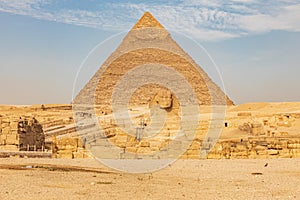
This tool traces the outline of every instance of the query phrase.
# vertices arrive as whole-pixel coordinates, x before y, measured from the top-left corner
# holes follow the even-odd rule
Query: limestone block
[[[279,151],[274,149],[268,149],[267,151],[268,155],[278,155],[279,153]]]
[[[9,126],[10,120],[9,118],[4,118],[1,120],[2,124],[8,124]]]
[[[258,156],[259,154],[259,157],[263,158],[267,158],[268,152],[267,154],[267,150],[258,150],[257,153]]]
[[[111,128],[109,129],[108,129],[104,131],[104,135],[108,138],[110,138],[116,136],[116,132],[118,132],[114,129],[116,128]]]
[[[283,149],[287,149],[288,147],[288,142],[286,141],[282,141],[280,142]]]
[[[10,125],[11,129],[18,130],[18,122],[14,122],[10,123]]]
[[[287,149],[282,149],[284,150],[280,150],[279,153],[279,158],[292,158],[291,150]]]
[[[83,142],[81,138],[78,138],[78,147],[83,148],[84,146]]]
[[[5,146],[0,146],[0,150],[13,151],[18,151],[18,149],[17,145],[3,145]]]
[[[150,142],[146,141],[141,141],[140,143],[140,147],[150,147]]]
[[[243,151],[239,152],[231,152],[230,157],[232,159],[243,159],[248,158],[248,152],[246,151]]]
[[[201,144],[199,144],[201,143],[197,141],[193,141],[189,148],[190,149],[195,150],[200,149]]]
[[[288,143],[287,148],[290,149],[295,149],[297,145],[294,143]]]
[[[6,135],[0,134],[0,145],[5,145],[6,143]]]
[[[267,148],[270,149],[274,149],[275,148],[275,144],[272,142],[270,143],[268,143]]]
[[[70,150],[75,151],[77,150],[77,145],[73,146],[72,144],[66,144],[65,147],[66,150]]]
[[[159,151],[159,147],[150,147],[151,151],[155,152]]]
[[[300,143],[295,143],[294,145],[294,149],[300,149]]]
[[[127,138],[126,147],[134,147],[138,145],[140,143],[132,136],[128,136]]]
[[[149,147],[141,147],[137,149],[137,153],[140,154],[138,153],[146,154],[151,152],[151,148]]]
[[[250,151],[248,154],[248,158],[253,159],[259,158],[258,157],[257,152],[255,151]]]
[[[267,149],[267,147],[265,146],[258,145],[254,147],[254,150],[259,151],[263,151]]]
[[[120,136],[122,135],[117,135],[116,140],[116,142],[125,143],[127,142],[127,135],[124,135]]]
[[[292,149],[291,152],[292,157],[297,158],[299,158],[300,156],[300,149]]]
[[[4,127],[6,128],[2,128],[2,134],[6,134],[4,135],[9,134],[11,133],[11,128],[9,127]]]
[[[19,141],[17,139],[17,135],[9,134],[10,135],[6,135],[6,144],[10,145],[19,144]]]
[[[285,122],[279,122],[278,121],[277,126],[287,127],[291,127],[291,123],[287,121],[283,121]]]
[[[59,150],[67,150],[67,149],[71,150],[76,151],[78,146],[78,138],[62,138],[57,141],[56,145]]]
[[[126,147],[125,152],[136,153],[137,152],[137,148],[135,147]]]
[[[236,150],[239,151],[247,151],[247,145],[244,143],[237,143],[236,146]]]
[[[66,158],[73,159],[74,157],[73,156],[73,152],[70,150],[59,150],[57,153],[57,158]]]
[[[223,148],[222,144],[218,143],[216,144],[215,145],[213,150],[211,151],[218,154],[221,154],[223,152]]]
[[[11,130],[11,135],[14,135],[19,136],[19,134],[17,130]],[[18,137],[17,136],[17,138],[18,138]]]
[[[85,158],[84,153],[80,152],[73,152],[73,158],[76,159],[81,158]]]
[[[199,157],[200,150],[198,149],[189,149],[188,148],[187,153],[188,156],[193,155],[198,155]]]

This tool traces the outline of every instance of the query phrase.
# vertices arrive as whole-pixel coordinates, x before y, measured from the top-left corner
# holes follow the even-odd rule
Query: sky
[[[300,82],[300,68],[299,64],[300,56],[300,0],[229,0],[225,1],[217,0],[213,1],[205,0],[175,0],[169,1],[155,0],[138,0],[132,1],[114,0],[108,1],[80,0],[0,0],[0,104],[17,104],[21,105],[59,103],[70,103],[72,100],[74,85],[78,71],[84,60],[91,50],[100,43],[117,34],[122,33],[116,41],[100,55],[104,60],[118,45],[122,38],[146,11],[150,11],[161,23],[168,30],[172,33],[180,33],[200,44],[208,53],[219,70],[227,95],[237,104],[252,102],[277,102],[300,101],[300,94],[299,90]],[[181,41],[177,41],[189,53],[193,47]],[[90,78],[96,69],[92,69],[86,76],[82,84]],[[192,57],[201,65],[201,60],[194,54]],[[202,66],[206,71],[211,66]],[[213,81],[221,83],[212,76]]]

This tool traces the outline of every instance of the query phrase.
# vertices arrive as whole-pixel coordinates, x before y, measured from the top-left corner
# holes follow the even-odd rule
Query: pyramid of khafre
[[[74,104],[85,104],[102,106],[106,113],[110,111],[111,98],[115,87],[118,82],[126,73],[135,68],[146,63],[157,63],[161,65],[167,66],[175,70],[186,79],[193,89],[197,97],[199,105],[233,105],[233,103],[223,92],[194,61],[172,38],[166,29],[147,11],[129,32],[117,49],[112,53],[91,79],[79,93],[74,100]],[[154,96],[162,87],[159,83],[143,85],[135,91],[130,100],[130,104],[136,105],[149,103]],[[148,72],[146,71],[138,76],[147,77]],[[166,78],[169,76],[166,73]]]

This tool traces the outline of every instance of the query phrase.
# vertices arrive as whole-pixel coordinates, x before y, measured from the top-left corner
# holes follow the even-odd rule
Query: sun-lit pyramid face
[[[89,82],[80,92],[75,99],[74,102],[85,104],[94,104],[104,108],[103,112],[110,113],[111,109],[109,105],[111,101],[112,94],[116,84],[127,72],[143,64],[156,63],[170,67],[183,76],[189,83],[197,95],[199,104],[202,105],[223,105],[221,104],[233,105],[233,103],[221,90],[194,61],[172,38],[166,29],[147,11],[134,26],[119,46],[104,63],[95,75]],[[133,95],[130,102],[134,104],[147,104],[159,90],[159,83],[152,86],[141,86],[145,89],[138,89]],[[147,76],[147,71],[139,75],[142,76]],[[166,79],[169,74],[165,74]]]
[[[134,30],[134,29],[151,28],[160,28],[160,29],[164,28],[152,15],[151,13],[147,12],[146,12],[141,18],[134,26],[132,29]]]

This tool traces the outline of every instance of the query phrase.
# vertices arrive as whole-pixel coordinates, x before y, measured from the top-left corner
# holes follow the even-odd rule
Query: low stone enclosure
[[[61,138],[57,140],[55,135],[59,135],[76,132],[76,126],[72,125],[71,128],[64,128],[65,126],[61,124],[61,119],[58,127],[56,122],[51,126],[47,120],[44,124],[39,123],[35,117],[25,116],[19,117],[5,117],[1,116],[0,119],[0,157],[18,156],[21,157],[45,157],[70,158],[80,158],[87,157],[79,137],[73,137]],[[48,128],[48,132],[45,134],[42,126]],[[54,135],[47,137],[47,133],[51,133],[51,129],[53,131]],[[52,141],[48,139],[52,137]],[[46,141],[46,137],[48,138]]]

